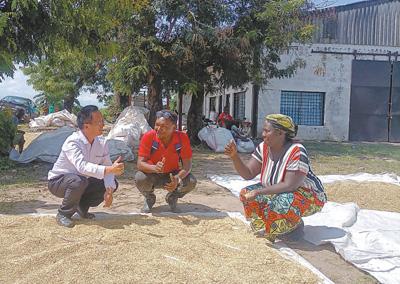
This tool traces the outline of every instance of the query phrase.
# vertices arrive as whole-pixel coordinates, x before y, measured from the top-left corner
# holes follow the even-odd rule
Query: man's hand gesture
[[[171,192],[175,191],[179,184],[179,180],[178,176],[174,176],[171,172],[170,175],[170,180],[171,180],[170,182],[165,184],[164,189],[165,189],[170,192]]]
[[[113,174],[118,176],[123,174],[124,172],[124,163],[122,162],[122,158],[120,155],[114,162],[111,166],[107,166],[105,170],[105,174]]]
[[[230,141],[225,147],[224,153],[232,159],[237,156],[237,148],[234,140],[232,138]]]
[[[161,161],[157,162],[157,164],[155,166],[155,172],[158,173],[163,173],[165,162],[166,160],[164,156]]]
[[[122,162],[122,158],[120,155],[114,162],[112,166],[114,170],[114,174],[117,175],[122,175],[124,172],[124,163]]]

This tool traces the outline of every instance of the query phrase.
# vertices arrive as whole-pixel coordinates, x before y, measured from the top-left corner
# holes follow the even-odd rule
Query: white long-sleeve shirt
[[[48,174],[48,178],[49,180],[65,174],[75,174],[104,180],[105,187],[111,187],[115,190],[116,186],[113,174],[104,175],[105,167],[112,165],[109,153],[107,142],[103,137],[99,136],[95,138],[92,144],[90,144],[85,136],[80,130],[71,134],[64,143],[60,154],[52,169]]]

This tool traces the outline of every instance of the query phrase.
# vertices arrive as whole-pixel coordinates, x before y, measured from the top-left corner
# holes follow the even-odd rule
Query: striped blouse
[[[252,155],[254,158],[262,164],[261,175],[261,183],[265,186],[276,184],[282,182],[284,179],[287,171],[299,171],[305,174],[306,177],[302,186],[311,190],[316,193],[318,198],[322,201],[326,201],[326,197],[322,183],[312,171],[305,147],[301,144],[297,143],[293,143],[286,151],[284,155],[277,161],[273,161],[269,154],[269,148],[262,141]]]

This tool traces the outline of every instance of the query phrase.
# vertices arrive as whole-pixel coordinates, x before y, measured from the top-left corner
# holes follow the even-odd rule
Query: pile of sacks
[[[65,126],[72,127],[76,127],[77,125],[77,117],[73,114],[69,113],[67,110],[63,110],[58,112],[49,114],[45,116],[41,116],[34,119],[30,121],[29,126],[31,128],[38,128],[38,129],[52,126],[57,127],[61,127]]]
[[[225,146],[233,139],[236,144],[238,152],[245,153],[250,153],[254,152],[255,147],[253,141],[248,138],[244,138],[239,136],[236,129],[229,130],[225,128],[219,127],[212,125],[203,128],[199,131],[198,135],[199,139],[207,144],[213,151],[218,152],[224,152]]]
[[[65,110],[37,118],[30,123],[30,127],[34,127],[38,128],[52,126],[58,126],[56,130],[43,133],[30,143],[30,145],[20,154],[14,150],[10,152],[10,159],[20,163],[28,163],[37,160],[54,163],[59,155],[62,146],[67,137],[77,130],[77,117]],[[149,111],[146,108],[131,106],[124,109],[111,129],[107,137],[111,159],[115,160],[118,156],[122,156],[124,161],[131,161],[135,158],[133,153],[138,146],[142,135],[152,129],[147,122],[146,117]]]

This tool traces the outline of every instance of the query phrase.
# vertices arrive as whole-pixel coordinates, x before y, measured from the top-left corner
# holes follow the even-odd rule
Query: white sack
[[[142,133],[143,134],[152,129],[147,122],[145,115],[148,110],[142,107],[130,106],[124,109],[124,110],[119,116],[113,127],[110,131],[107,137],[107,140],[113,139],[123,141],[126,145],[132,149],[136,148],[139,144]]]
[[[53,126],[60,127],[67,126],[72,127],[76,127],[77,125],[77,117],[73,114],[69,113],[67,110],[63,110],[58,112],[49,114],[45,116],[41,116],[34,119],[30,121],[29,126],[31,128],[39,128]]]
[[[239,139],[237,139],[236,142],[238,152],[243,153],[253,153],[255,149],[255,148],[253,141],[250,139],[247,140],[249,141],[244,141]]]
[[[204,127],[198,134],[199,139],[206,142],[209,147],[216,152],[224,152],[225,147],[233,137],[231,133],[228,129],[222,128],[218,128]]]

